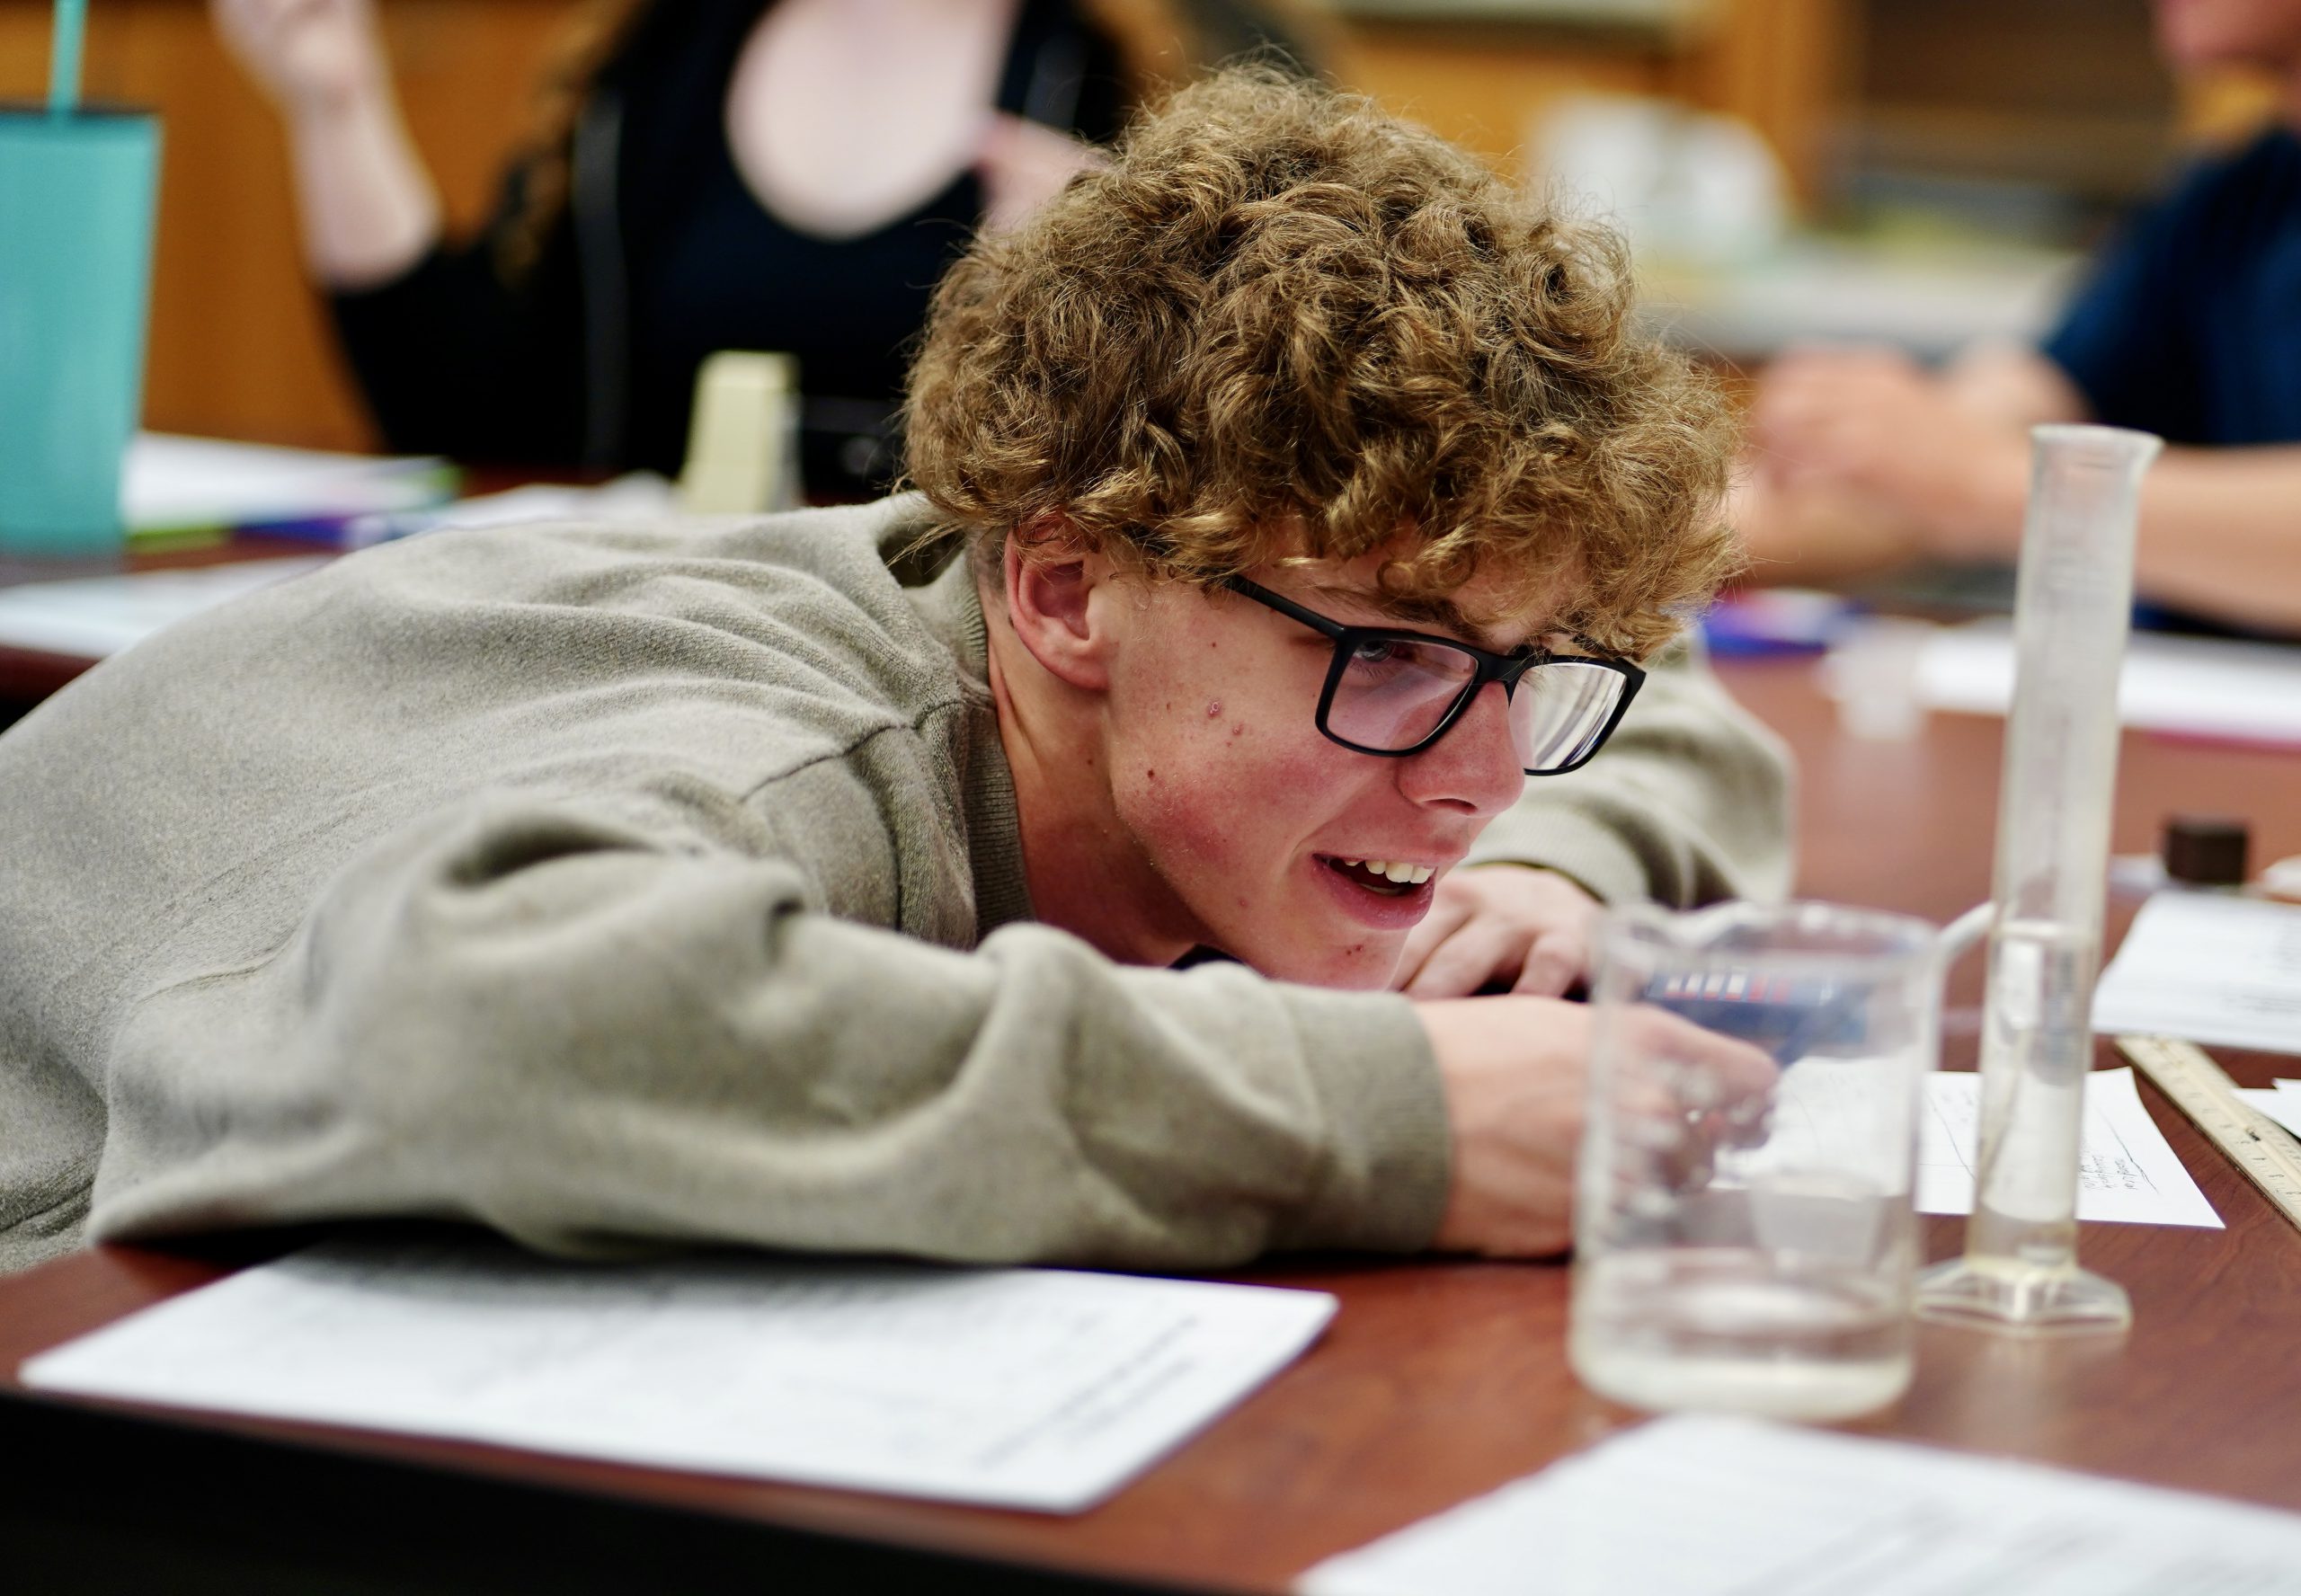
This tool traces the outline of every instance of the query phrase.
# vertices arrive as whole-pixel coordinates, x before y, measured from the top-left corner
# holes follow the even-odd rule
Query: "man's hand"
[[[1575,1169],[1585,1122],[1593,1012],[1586,1006],[1549,999],[1512,997],[1417,1004],[1444,1083],[1453,1138],[1453,1178],[1448,1203],[1434,1245],[1441,1249],[1503,1256],[1542,1256],[1571,1246]],[[1710,1144],[1732,1139],[1752,1122],[1779,1072],[1770,1058],[1755,1047],[1708,1032],[1663,1010],[1642,1008],[1615,1016],[1625,1056],[1671,1059],[1682,1077],[1701,1082],[1701,1102],[1629,1105],[1636,1112],[1651,1112],[1685,1143],[1680,1161],[1690,1170],[1705,1163]]]
[[[1588,974],[1599,904],[1571,880],[1550,871],[1509,864],[1458,868],[1437,881],[1432,910],[1407,938],[1393,986],[1413,999],[1463,998],[1493,984],[1507,983],[1515,993],[1536,997],[1560,997]]]
[[[1875,350],[1808,350],[1786,354],[1767,369],[1751,412],[1751,440],[1763,473],[1781,489],[1822,491],[1872,502],[1913,527],[1934,553],[1960,556],[2002,553],[2018,539],[2030,450],[2025,431],[1963,401],[1958,389],[1897,352]]]

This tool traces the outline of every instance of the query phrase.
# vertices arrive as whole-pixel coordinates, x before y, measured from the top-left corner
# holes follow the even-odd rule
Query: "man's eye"
[[[1398,644],[1383,640],[1363,640],[1354,644],[1351,652],[1351,664],[1367,666],[1388,664],[1398,659],[1402,652]]]

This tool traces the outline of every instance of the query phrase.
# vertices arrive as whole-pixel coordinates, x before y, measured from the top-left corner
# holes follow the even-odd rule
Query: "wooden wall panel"
[[[1559,95],[1578,91],[1648,94],[1665,92],[1673,69],[1669,55],[1648,40],[1489,23],[1452,25],[1358,22],[1349,31],[1342,75],[1390,108],[1479,154],[1512,176],[1520,173],[1523,148],[1539,115]]]
[[[338,365],[323,306],[307,286],[298,245],[284,136],[270,107],[217,43],[201,0],[93,0],[84,76],[90,97],[156,108],[163,117],[164,148],[145,407],[146,424],[161,429],[329,448],[368,448],[373,440],[351,385]],[[525,122],[528,93],[549,36],[571,0],[388,0],[381,7],[412,128],[452,217],[466,224],[483,212],[501,160]],[[0,98],[29,98],[42,93],[48,46],[47,0],[0,0]]]

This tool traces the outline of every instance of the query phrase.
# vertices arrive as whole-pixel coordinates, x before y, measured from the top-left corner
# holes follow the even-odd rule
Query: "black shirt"
[[[884,485],[899,457],[894,424],[910,348],[940,272],[965,245],[984,206],[979,181],[965,172],[920,208],[861,238],[829,242],[790,227],[762,208],[743,182],[724,135],[724,104],[740,48],[770,0],[659,0],[597,81],[579,137],[613,153],[612,194],[585,191],[579,142],[574,200],[552,226],[535,267],[510,281],[496,267],[493,236],[517,212],[528,169],[513,169],[494,219],[476,240],[439,247],[402,278],[370,291],[335,295],[334,309],[347,354],[391,448],[527,466],[645,466],[675,474],[684,457],[695,372],[706,355],[722,349],[774,350],[797,356],[803,395],[803,472],[812,497],[863,497]],[[1066,0],[1026,0],[1003,66],[998,106],[1096,142],[1114,137],[1123,111],[1116,49]]]

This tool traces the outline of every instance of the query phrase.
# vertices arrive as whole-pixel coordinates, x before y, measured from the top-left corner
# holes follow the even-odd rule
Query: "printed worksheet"
[[[2224,1225],[2140,1101],[2132,1068],[2121,1068],[2085,1075],[2076,1216],[2081,1220],[2143,1223],[2218,1228]],[[1921,1123],[1916,1205],[1923,1213],[1970,1214],[1974,1201],[1980,1080],[1978,1073],[1941,1072],[1926,1077],[1926,1113]]]
[[[2301,1596],[2301,1515],[2049,1468],[1892,1441],[1727,1417],[1687,1415],[1650,1422],[1520,1481],[1311,1569],[1297,1588],[1310,1596]]]
[[[2092,1021],[2096,1032],[2163,1034],[2200,1042],[2301,1054],[2301,906],[2210,892],[2167,891],[2155,894],[2144,905],[2097,986]]]
[[[792,1262],[732,1254],[650,1264],[586,1264],[537,1257],[499,1243],[453,1239],[331,1242],[164,1303],[24,1363],[25,1385],[83,1395],[450,1437],[627,1462],[1054,1512],[1080,1511],[1107,1495],[1292,1361],[1317,1334],[1336,1308],[1327,1293],[1063,1271]]]

